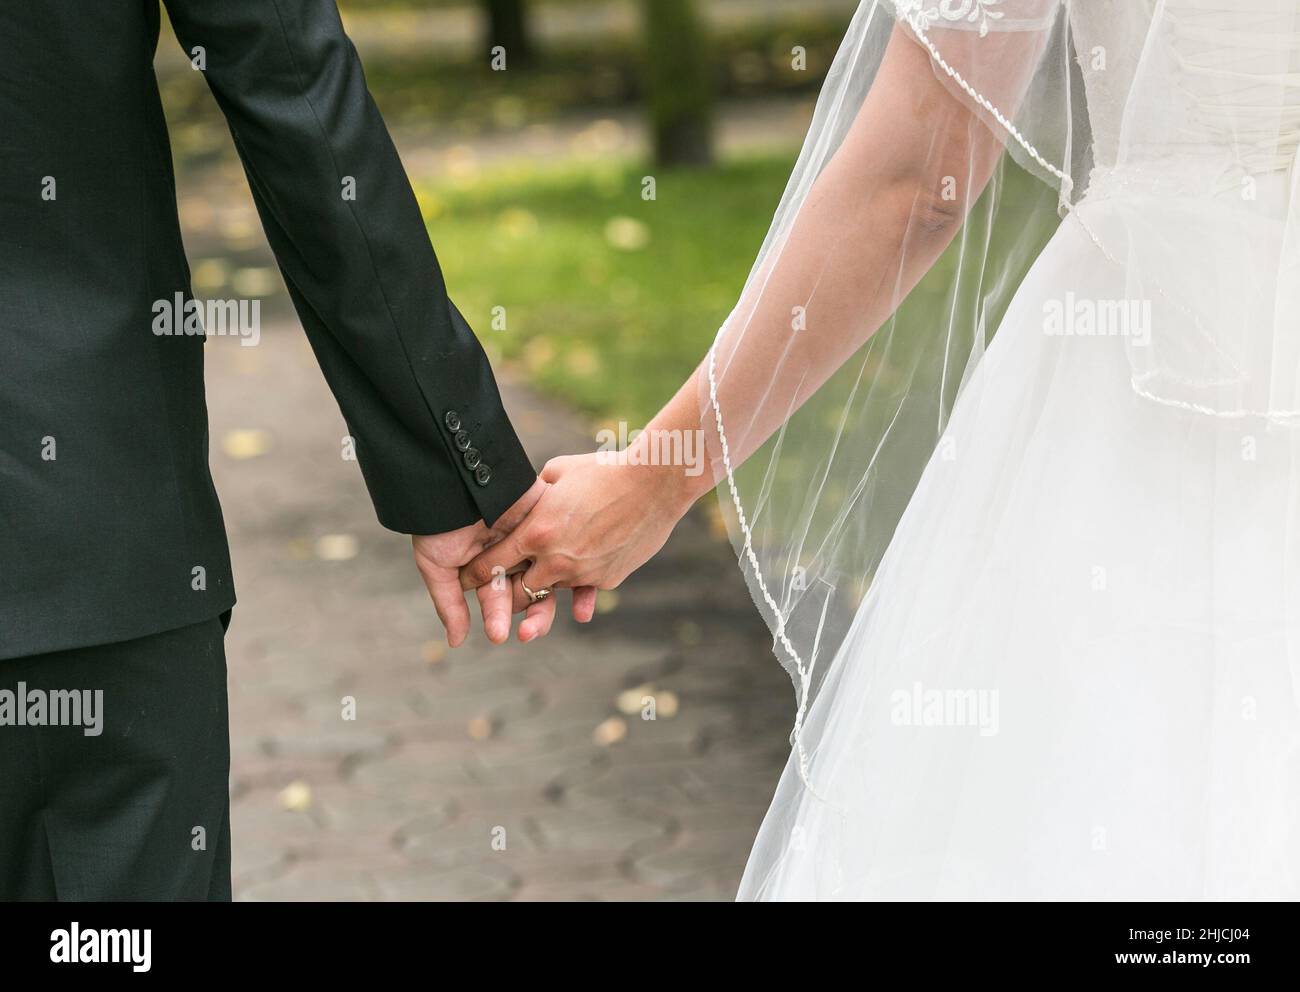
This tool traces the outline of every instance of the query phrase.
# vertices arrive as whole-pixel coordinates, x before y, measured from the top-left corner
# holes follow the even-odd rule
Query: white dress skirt
[[[791,758],[756,843],[739,893],[741,899],[1162,900],[1295,898],[1300,895],[1300,725],[1296,659],[1300,643],[1295,429],[1253,417],[1196,412],[1174,398],[1141,396],[1135,383],[1142,327],[1107,334],[1065,333],[1048,319],[1053,301],[1119,301],[1133,294],[1117,252],[1100,249],[1096,236],[1142,213],[1161,214],[1140,199],[1084,201],[1037,260],[963,396],[807,718],[808,787]],[[1264,208],[1244,243],[1275,259],[1277,225]],[[1164,272],[1193,271],[1206,246],[1189,237],[1182,257],[1163,258]],[[1177,300],[1158,301],[1153,320],[1177,320]],[[1261,301],[1241,300],[1242,313],[1261,320]]]

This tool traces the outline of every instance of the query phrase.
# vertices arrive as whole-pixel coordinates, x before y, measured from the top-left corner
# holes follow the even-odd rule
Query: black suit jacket
[[[17,0],[0,4],[0,659],[131,638],[215,617],[234,603],[222,517],[208,470],[202,336],[154,334],[154,303],[191,290],[177,216],[171,155],[153,67],[160,15],[157,0]],[[268,236],[319,363],[345,415],[380,522],[399,533],[440,533],[501,515],[534,481],[534,473],[505,415],[490,368],[474,335],[449,299],[411,188],[331,0],[164,0],[186,52],[203,49],[206,79],[228,120]],[[350,176],[356,199],[342,195]]]

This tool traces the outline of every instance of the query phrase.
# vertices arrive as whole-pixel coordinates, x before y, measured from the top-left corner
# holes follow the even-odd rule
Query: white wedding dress
[[[825,665],[821,687],[801,723],[806,765],[793,753],[751,856],[741,899],[1259,899],[1300,897],[1300,504],[1293,340],[1300,339],[1300,273],[1277,265],[1291,255],[1300,137],[1300,33],[1276,32],[1277,14],[1295,14],[1297,5],[1271,0],[1149,0],[1163,15],[1167,36],[1142,45],[1166,44],[1184,96],[1160,142],[1128,141],[1120,157],[1122,130],[1143,126],[1142,111],[1093,124],[1091,182],[1016,292],[990,348],[973,371],[842,643]],[[1106,15],[1075,28],[1080,57],[1125,39],[1109,37]],[[1185,195],[1207,175],[1221,179],[1230,158],[1234,179],[1210,198]],[[1110,302],[1139,298],[1146,310],[1106,310]],[[1089,95],[1102,105],[1106,81],[1089,79]]]

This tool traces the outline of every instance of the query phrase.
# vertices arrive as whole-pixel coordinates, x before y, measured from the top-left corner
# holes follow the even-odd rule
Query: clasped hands
[[[547,635],[555,619],[559,590],[572,590],[572,614],[579,623],[589,623],[595,615],[597,590],[613,589],[658,552],[698,494],[698,486],[678,469],[620,464],[595,454],[559,458],[548,463],[535,485],[491,528],[482,523],[450,533],[413,539],[416,562],[453,648],[465,643],[472,623],[464,593],[476,590],[487,636],[496,645],[509,640],[514,614],[524,613],[517,636],[526,643]],[[524,589],[553,591],[536,602]]]

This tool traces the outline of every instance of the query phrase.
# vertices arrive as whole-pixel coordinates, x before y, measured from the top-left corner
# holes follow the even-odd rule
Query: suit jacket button
[[[470,437],[465,431],[460,431],[455,436],[454,443],[458,451],[465,452],[471,448],[472,444]]]
[[[459,432],[462,427],[462,420],[458,413],[451,411],[446,414],[445,419],[445,424],[448,430],[454,433]]]
[[[490,467],[484,464],[480,464],[475,472],[475,478],[478,486],[485,487],[491,482],[492,474]]]
[[[479,468],[482,461],[480,452],[472,447],[464,452],[463,456],[466,467],[470,470],[473,471]]]

